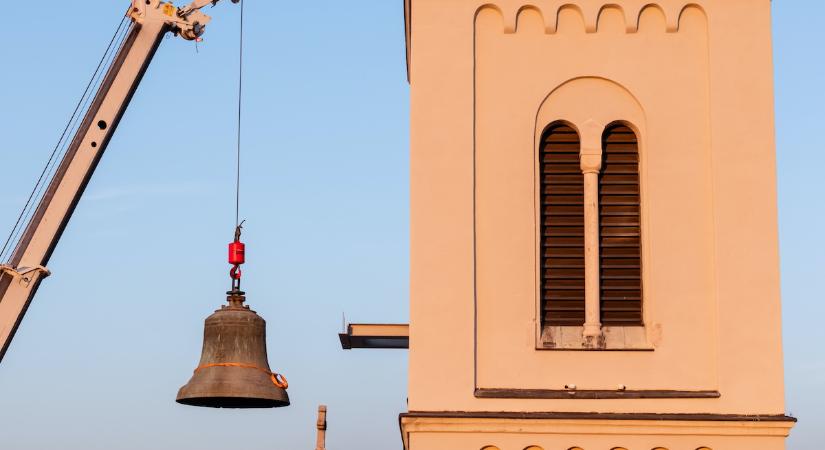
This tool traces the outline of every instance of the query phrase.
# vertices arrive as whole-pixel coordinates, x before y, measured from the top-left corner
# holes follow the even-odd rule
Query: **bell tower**
[[[537,0],[406,0],[408,68],[411,87],[411,293],[409,410],[400,417],[404,446],[410,450],[781,450],[795,420],[785,415],[778,260],[770,0]]]

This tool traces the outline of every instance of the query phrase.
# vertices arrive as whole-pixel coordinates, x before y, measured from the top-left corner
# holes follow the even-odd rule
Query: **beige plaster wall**
[[[594,0],[532,2],[501,0],[488,4],[473,0],[411,0],[411,304],[409,410],[414,411],[575,411],[777,414],[784,413],[778,271],[769,0],[751,0],[659,1],[654,7],[637,0],[614,1],[612,8]],[[537,350],[538,304],[535,145],[544,127],[557,118],[570,121],[576,128],[625,119],[639,134],[642,178],[645,335],[655,350],[646,352],[581,352]],[[622,383],[630,389],[719,390],[719,399],[524,400],[474,398],[475,388],[560,389],[567,383],[582,389],[613,389]]]

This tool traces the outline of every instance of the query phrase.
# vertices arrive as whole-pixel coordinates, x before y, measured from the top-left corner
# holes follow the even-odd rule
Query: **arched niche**
[[[484,4],[476,10],[475,21],[476,31],[482,33],[505,33],[505,25],[504,16],[501,10],[497,5],[491,4]]]
[[[599,33],[618,34],[626,34],[628,27],[625,12],[621,6],[616,4],[607,4],[602,7],[599,12],[597,24],[597,30]]]
[[[579,6],[574,4],[566,4],[559,7],[557,14],[557,21],[556,32],[564,34],[584,34],[586,31],[586,26],[583,12]]]
[[[520,8],[517,14],[516,25],[516,32],[530,34],[543,34],[547,32],[547,28],[544,17],[540,9],[532,5],[528,5]]]
[[[704,9],[700,6],[696,4],[687,4],[681,11],[679,15],[679,22],[678,26],[680,32],[685,31],[693,31],[697,29],[702,32],[706,33],[708,24],[707,21],[707,15]]]
[[[648,4],[640,11],[637,30],[641,33],[665,33],[667,30],[667,17],[663,8],[657,4]]]
[[[535,138],[535,148],[538,149],[543,132],[549,124],[562,120],[570,124],[580,135],[582,148],[600,148],[603,131],[607,125],[618,119],[626,121],[640,139],[644,136],[646,120],[644,110],[636,98],[623,86],[611,80],[598,77],[582,77],[569,80],[554,88],[541,103],[536,115]]]

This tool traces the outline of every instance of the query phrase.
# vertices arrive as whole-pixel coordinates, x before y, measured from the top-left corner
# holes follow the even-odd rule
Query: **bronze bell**
[[[205,320],[203,347],[200,362],[189,382],[179,390],[176,401],[186,405],[221,408],[268,408],[288,406],[290,402],[286,390],[288,386],[285,377],[271,371],[268,363],[265,336],[265,320],[244,304],[245,294],[237,288],[227,293],[228,305],[224,305]]]

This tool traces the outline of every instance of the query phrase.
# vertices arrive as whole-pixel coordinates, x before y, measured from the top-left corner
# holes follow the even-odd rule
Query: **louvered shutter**
[[[578,326],[584,323],[585,314],[584,291],[584,232],[583,177],[579,163],[580,140],[575,130],[565,125],[556,125],[548,129],[542,137],[540,156],[542,174],[541,183],[542,217],[542,260],[543,272],[542,287],[544,324]]]
[[[623,125],[613,125],[605,131],[603,141],[603,166],[599,181],[600,213],[600,289],[601,323],[606,326],[631,325],[642,325],[641,241],[639,165],[639,158],[637,137],[631,129]]]

